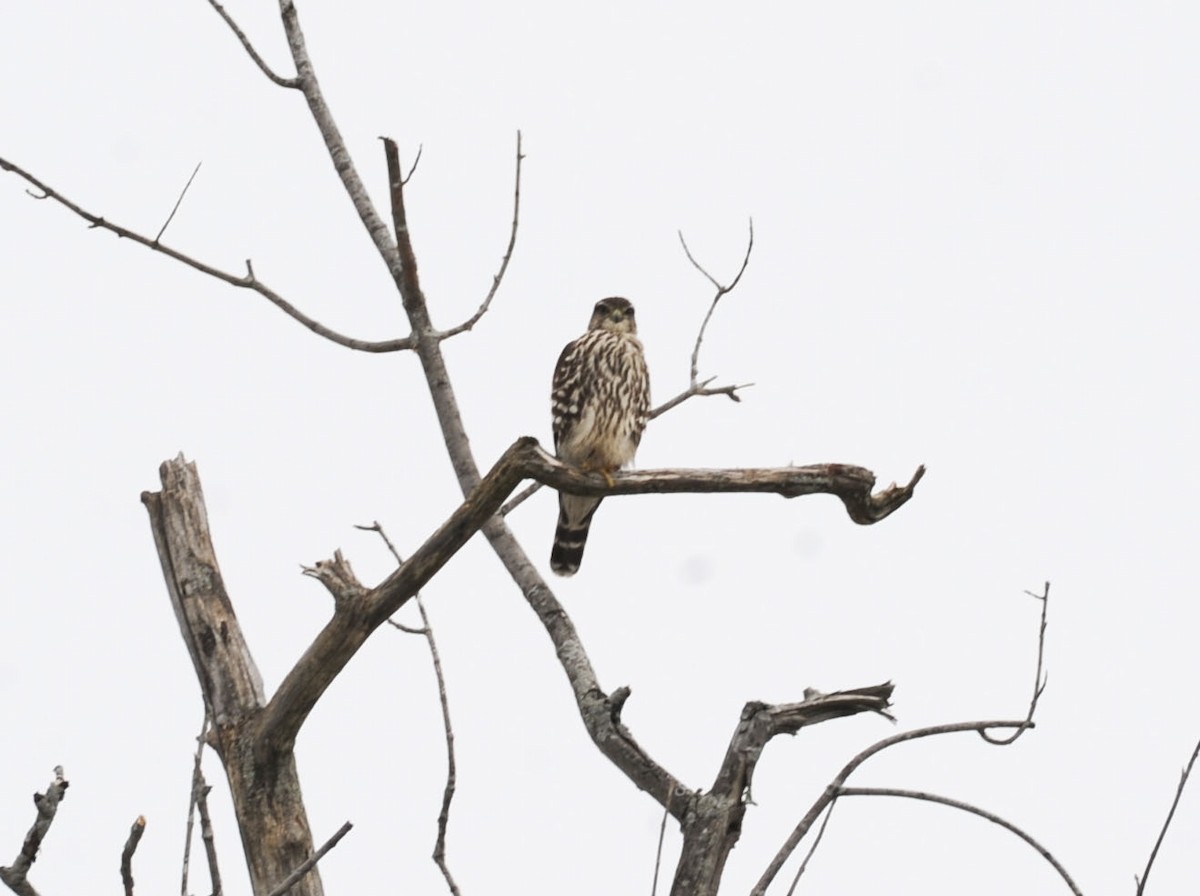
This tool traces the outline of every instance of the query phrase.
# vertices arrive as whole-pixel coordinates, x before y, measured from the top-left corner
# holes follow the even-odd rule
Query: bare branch
[[[1136,890],[1136,896],[1142,896],[1149,875],[1163,841],[1170,826],[1189,777],[1200,753],[1200,742],[1198,742],[1186,766],[1182,771],[1175,795],[1161,830],[1149,856],[1146,866],[1140,878],[1135,874]]]
[[[132,859],[145,829],[146,823],[144,816],[139,816],[132,825],[121,855],[120,871],[124,888],[125,896],[133,896],[134,888],[134,880],[132,874]]]
[[[293,89],[299,89],[300,85],[297,78],[283,78],[274,72],[256,50],[245,34],[223,7],[217,0],[209,0],[210,4],[217,12],[231,29],[253,61],[269,79],[281,87]]]
[[[763,896],[779,871],[816,820],[831,802],[836,799],[849,776],[865,761],[883,750],[901,743],[936,735],[1001,728],[1009,729],[1034,726],[1030,721],[992,721],[954,723],[911,730],[885,738],[868,747],[850,760],[833,779],[801,820],[771,861],[751,892],[751,896]]]
[[[327,327],[306,315],[273,290],[257,279],[248,260],[247,274],[240,277],[210,265],[143,235],[87,211],[22,168],[0,157],[0,169],[13,172],[42,191],[43,197],[54,200],[88,222],[92,228],[105,230],[167,256],[195,270],[233,286],[258,293],[286,314],[319,336],[350,349],[372,353],[384,353],[412,349],[414,344],[411,337],[382,341],[367,341],[346,336]]]
[[[338,831],[307,860],[298,867],[274,889],[270,892],[269,896],[282,896],[286,893],[314,868],[317,863],[331,850],[335,847],[338,843],[354,826],[348,820]]]
[[[651,410],[648,415],[648,419],[654,419],[690,399],[696,397],[703,397],[725,395],[735,402],[740,402],[741,398],[737,391],[751,387],[755,383],[749,383],[712,387],[708,385],[716,378],[711,378],[702,382],[694,384]]]
[[[620,713],[629,692],[627,688],[615,690],[611,696],[602,689],[582,642],[568,614],[526,555],[522,547],[500,517],[496,516],[487,521],[482,531],[545,628],[572,689],[582,721],[596,746],[635,786],[649,794],[675,818],[681,822],[697,796],[695,792],[683,786],[648,754],[636,741],[621,720]]]
[[[1048,679],[1043,674],[1044,651],[1047,622],[1048,599],[1050,583],[1046,581],[1042,595],[1027,591],[1025,593],[1041,602],[1041,616],[1038,639],[1037,658],[1033,691],[1026,717],[1027,722],[1032,722],[1040,698],[1045,689]],[[1014,743],[1030,726],[1018,729],[1004,738],[996,738],[986,731],[981,731],[980,736],[989,743],[1000,746],[1004,746]]]
[[[1059,874],[1075,896],[1082,896],[1081,892],[1065,869],[1049,851],[1031,836],[1017,826],[997,815],[965,802],[925,792],[890,788],[852,788],[844,787],[839,790],[837,797],[856,796],[893,796],[931,802],[956,808],[981,817],[1008,830],[1023,840],[1043,857]]]
[[[336,172],[363,225],[398,288],[404,272],[401,259],[387,225],[374,207],[325,99],[307,50],[305,37],[299,22],[298,13],[293,0],[279,0],[281,19],[297,74],[296,81],[304,96],[312,117],[320,132],[328,154]]]
[[[27,833],[20,851],[11,866],[0,867],[0,881],[20,896],[37,896],[37,892],[26,878],[35,860],[42,842],[54,820],[59,805],[70,783],[64,779],[62,766],[56,766],[54,770],[55,777],[44,794],[34,792],[33,799],[37,812],[36,820]]]
[[[486,313],[502,282],[514,251],[518,228],[520,205],[521,173],[524,156],[522,152],[522,136],[519,130],[517,134],[516,165],[512,221],[509,241],[498,270],[493,279],[493,283],[480,307],[467,321],[440,334],[440,339],[446,339],[465,331],[471,330]]]
[[[201,166],[202,162],[198,162],[195,168],[178,197],[171,211],[166,220],[155,237],[153,243],[158,243],[173,219]]]

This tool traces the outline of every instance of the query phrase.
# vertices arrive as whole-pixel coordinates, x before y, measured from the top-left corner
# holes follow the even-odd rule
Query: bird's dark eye
[[[632,317],[635,315],[635,309],[632,307],[628,307],[626,311],[627,316]]]
[[[596,311],[603,315],[607,315],[611,312],[611,308],[608,304],[601,302],[596,307]]]

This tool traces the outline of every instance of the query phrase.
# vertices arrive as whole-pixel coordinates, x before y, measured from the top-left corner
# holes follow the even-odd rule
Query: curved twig
[[[517,134],[516,167],[513,206],[513,214],[508,244],[499,268],[493,278],[493,282],[483,302],[472,316],[464,322],[438,334],[439,339],[447,339],[460,333],[471,330],[486,313],[502,282],[514,251],[517,236],[519,219],[522,163],[524,158],[522,151],[522,133],[518,130]]]
[[[246,35],[224,8],[217,0],[209,0],[210,4],[228,25],[253,61],[266,77],[281,87],[298,90],[300,86],[298,78],[284,78],[275,73],[256,50]]]
[[[327,327],[303,313],[277,293],[257,279],[250,262],[246,262],[247,274],[241,277],[217,268],[141,234],[90,213],[16,164],[0,158],[0,169],[13,172],[42,191],[46,198],[52,199],[87,221],[92,228],[106,230],[180,262],[193,269],[233,286],[251,290],[261,295],[286,314],[319,336],[350,349],[372,353],[385,353],[413,349],[413,340],[409,337],[384,341],[367,341],[346,336]]]
[[[836,804],[836,800],[829,803],[823,819],[812,844],[797,870],[791,885],[788,890],[787,896],[793,896],[797,886],[810,861],[823,838]]]
[[[1082,896],[1081,892],[1066,870],[1050,852],[1030,835],[1015,825],[999,816],[968,803],[926,792],[892,788],[840,788],[837,797],[856,796],[891,796],[931,802],[959,809],[978,816],[1002,827],[1019,837],[1040,854],[1059,874],[1075,896]]]

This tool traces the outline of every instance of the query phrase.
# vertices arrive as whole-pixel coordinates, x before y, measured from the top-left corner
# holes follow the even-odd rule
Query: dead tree
[[[924,471],[920,467],[906,484],[876,491],[873,473],[857,466],[829,464],[773,469],[655,470],[618,474],[610,482],[560,464],[529,437],[517,438],[485,474],[471,449],[441,345],[473,327],[489,310],[513,255],[518,229],[522,158],[518,135],[513,215],[508,244],[490,290],[474,314],[447,330],[436,327],[420,283],[405,207],[405,177],[395,142],[383,140],[390,191],[390,222],[372,205],[320,88],[294,4],[281,0],[279,7],[295,74],[277,75],[217,0],[209,0],[263,74],[282,89],[301,91],[356,214],[389,271],[409,322],[409,334],[383,341],[367,341],[336,332],[308,316],[260,279],[248,261],[244,274],[222,270],[161,242],[166,225],[153,238],[94,214],[15,163],[0,159],[0,167],[21,177],[37,190],[36,198],[57,201],[97,229],[110,231],[237,288],[255,292],[319,336],[351,350],[380,353],[410,351],[417,354],[436,413],[441,436],[464,500],[387,578],[373,586],[364,585],[340,553],[307,569],[333,596],[333,614],[269,698],[221,578],[196,467],[181,456],[161,464],[161,490],[143,494],[169,595],[202,692],[209,725],[201,739],[216,751],[226,771],[254,893],[317,896],[323,892],[316,861],[349,829],[345,827],[318,850],[309,827],[293,750],[298,733],[317,701],[370,635],[411,599],[472,536],[481,532],[553,643],[586,730],[600,752],[680,826],[684,841],[671,892],[677,896],[717,894],[727,857],[739,839],[757,761],[771,739],[827,720],[865,712],[887,714],[893,685],[886,683],[826,694],[808,690],[797,702],[775,705],[752,701],[746,704],[710,787],[688,787],[643,749],[621,719],[629,688],[602,688],[570,617],[506,523],[505,517],[530,490],[511,497],[523,482],[592,496],[679,492],[761,492],[793,497],[815,494],[837,495],[852,521],[866,525],[881,521],[909,500]],[[996,743],[1009,742],[1030,727],[1042,683],[1040,649],[1034,692],[1026,719],[962,723],[906,732],[880,741],[853,758],[808,810],[761,878],[754,892],[764,892],[801,841],[841,797],[872,794],[925,799],[987,816],[1030,842],[1053,864],[1073,892],[1079,889],[1047,851],[1013,825],[965,804],[919,792],[847,787],[846,780],[861,763],[894,744],[934,735],[973,731]],[[691,356],[689,387],[654,410],[659,415],[694,397],[724,395],[737,401],[739,386],[717,386],[699,377],[699,351],[713,307],[737,285],[753,247],[753,229],[740,270],[727,284],[710,275],[683,246],[688,258],[716,290]],[[60,772],[39,804],[39,821],[14,865],[0,870],[0,878],[17,892],[33,892],[25,877],[67,785]],[[121,864],[127,891],[133,890],[130,862],[142,826],[136,823]],[[198,776],[194,790],[205,824],[204,781]],[[444,840],[447,799],[439,825],[439,850]],[[442,859],[438,859],[452,891],[458,891]],[[991,732],[1012,732],[1004,741]]]

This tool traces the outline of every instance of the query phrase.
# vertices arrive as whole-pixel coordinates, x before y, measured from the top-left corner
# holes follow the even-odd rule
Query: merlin
[[[609,480],[610,474],[632,462],[649,415],[649,376],[641,344],[636,335],[635,311],[630,301],[615,296],[597,302],[586,332],[565,347],[556,365],[552,386],[552,426],[557,458],[586,472],[600,472]],[[558,523],[549,565],[558,575],[571,576],[579,569],[591,521],[601,499],[560,493]]]

